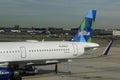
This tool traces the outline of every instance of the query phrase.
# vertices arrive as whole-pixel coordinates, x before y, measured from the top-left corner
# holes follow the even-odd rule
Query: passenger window
[[[28,51],[31,52],[31,50]]]
[[[2,52],[5,53],[5,51]]]
[[[5,52],[8,53],[8,51]]]
[[[17,53],[17,51],[14,52]]]

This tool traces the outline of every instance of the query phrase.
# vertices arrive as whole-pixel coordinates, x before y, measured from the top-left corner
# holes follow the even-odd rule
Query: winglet
[[[111,47],[114,40],[113,38],[109,43],[105,50],[104,49],[103,55],[108,55]]]

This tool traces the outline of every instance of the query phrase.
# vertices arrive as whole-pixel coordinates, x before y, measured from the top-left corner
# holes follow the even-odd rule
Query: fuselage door
[[[78,45],[77,47],[76,43],[72,43],[73,49],[74,51],[73,56],[77,56],[78,54]]]
[[[21,54],[21,58],[26,58],[27,54],[26,56],[26,48],[22,46],[23,47],[20,47]]]

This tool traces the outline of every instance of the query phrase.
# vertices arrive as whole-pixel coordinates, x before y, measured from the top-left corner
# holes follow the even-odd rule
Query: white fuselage
[[[84,48],[87,47],[98,47],[98,44],[93,43],[89,43],[75,42],[69,42],[65,41],[65,42],[63,41],[59,42],[55,41],[57,42],[0,42],[0,63],[7,62],[11,62],[28,61],[33,61],[52,60],[69,59],[77,57],[83,54],[84,52]]]

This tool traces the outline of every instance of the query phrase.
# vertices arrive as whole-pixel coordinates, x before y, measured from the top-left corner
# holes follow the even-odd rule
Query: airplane
[[[94,25],[96,14],[96,10],[90,10],[86,16],[85,17],[78,29],[74,36],[72,37],[67,41],[45,41],[29,40],[25,42],[0,42],[0,76],[0,80],[2,79],[7,80],[21,80],[21,76],[19,76],[19,69],[22,67],[27,68],[31,68],[31,66],[36,65],[44,65],[55,64],[55,71],[57,74],[57,64],[61,62],[66,62],[70,60],[78,57],[79,56],[84,54],[86,48],[92,49],[100,47],[99,46],[99,44],[91,42],[92,38],[93,31],[94,29]],[[114,41],[111,41],[108,46],[104,52],[105,55],[107,55],[111,46],[113,42]],[[18,75],[16,78],[15,74],[18,73]]]

